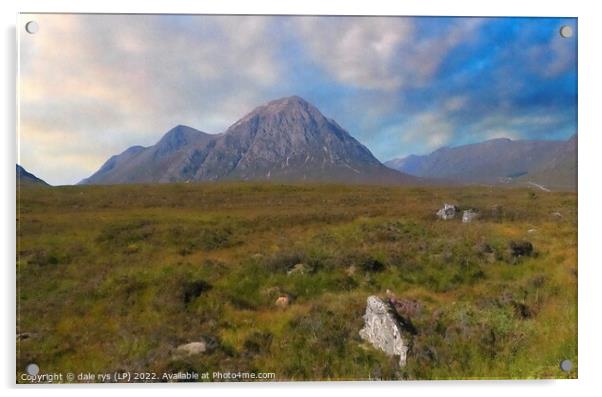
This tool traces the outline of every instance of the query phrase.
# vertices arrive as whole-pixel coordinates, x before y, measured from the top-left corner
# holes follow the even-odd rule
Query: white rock
[[[190,356],[194,355],[201,354],[207,351],[207,344],[203,341],[198,342],[192,342],[185,344],[181,345],[176,348],[175,355],[180,356]]]
[[[436,214],[440,219],[444,220],[453,219],[455,216],[457,209],[458,208],[454,205],[445,203],[443,207],[444,208],[439,209]]]
[[[277,298],[275,302],[275,305],[281,308],[285,308],[289,306],[290,302],[290,297],[287,295],[282,295]]]
[[[391,306],[375,296],[370,296],[367,300],[367,305],[365,315],[363,316],[365,324],[359,333],[360,337],[369,342],[375,347],[381,350],[386,354],[392,356],[398,356],[400,366],[404,366],[406,362],[408,346],[401,333],[401,327],[394,314]]]
[[[462,222],[465,223],[469,223],[478,218],[478,213],[473,210],[465,210],[463,213]]]

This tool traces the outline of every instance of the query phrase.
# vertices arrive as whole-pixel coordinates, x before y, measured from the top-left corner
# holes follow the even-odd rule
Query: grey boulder
[[[454,205],[445,203],[443,207],[444,208],[439,209],[436,214],[440,219],[444,220],[453,219],[455,216],[457,211],[457,207]]]
[[[180,345],[175,349],[174,356],[181,357],[191,356],[201,354],[207,352],[207,346],[206,342],[202,341],[191,342],[186,344]]]
[[[369,296],[367,299],[367,305],[364,317],[364,326],[359,332],[360,337],[370,343],[376,348],[384,352],[390,356],[399,356],[399,366],[405,367],[408,349],[408,345],[402,334],[402,327],[397,318],[396,314],[390,304],[385,302],[376,296]]]
[[[209,337],[200,337],[199,340],[180,345],[175,348],[172,353],[172,359],[183,359],[188,357],[195,356],[211,352],[218,346],[218,342],[216,338],[208,336]]]

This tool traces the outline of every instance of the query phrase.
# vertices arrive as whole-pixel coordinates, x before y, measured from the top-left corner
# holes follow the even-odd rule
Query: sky
[[[19,23],[19,163],[32,173],[54,185],[73,184],[94,173],[109,157],[135,145],[153,145],[170,129],[180,123],[208,133],[220,133],[257,106],[281,97],[299,95],[318,107],[324,115],[335,120],[382,161],[414,154],[427,154],[443,146],[454,146],[503,137],[514,139],[566,139],[577,132],[577,19],[569,18],[348,17],[137,15],[96,15],[22,14]],[[34,19],[40,28],[36,34],[25,33],[24,24]],[[558,32],[565,24],[572,27],[574,37],[564,38]]]

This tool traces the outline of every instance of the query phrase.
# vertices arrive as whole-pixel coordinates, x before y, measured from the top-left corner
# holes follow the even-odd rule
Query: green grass
[[[45,372],[178,371],[274,371],[278,380],[375,379],[570,378],[577,377],[577,204],[575,193],[535,193],[529,190],[477,187],[449,188],[409,188],[320,185],[280,185],[241,183],[118,186],[83,186],[22,189],[18,209],[17,281],[18,285],[18,332],[30,335],[17,343],[17,372],[33,361]],[[358,338],[367,295],[384,295],[388,288],[400,298],[417,301],[419,309],[408,316],[418,332],[413,338],[405,368]],[[480,210],[481,218],[472,224],[437,220],[433,213],[445,202]],[[202,337],[217,341],[217,349],[200,357],[173,359],[173,348]],[[508,251],[510,241],[531,241],[535,253],[517,259]],[[280,294],[289,294],[292,304],[283,310],[273,303]],[[567,374],[559,370],[559,361],[571,358],[575,368]],[[304,264],[304,273],[287,274],[298,263]],[[560,211],[562,219],[550,215]]]

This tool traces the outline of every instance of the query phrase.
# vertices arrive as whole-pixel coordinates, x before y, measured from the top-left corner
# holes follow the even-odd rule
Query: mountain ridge
[[[221,134],[208,134],[190,127],[180,125],[171,129],[154,145],[148,147],[134,146],[117,155],[111,157],[91,176],[82,180],[80,184],[102,184],[234,180],[312,181],[320,182],[378,183],[418,183],[419,179],[386,167],[364,146],[333,120],[324,116],[315,106],[298,96],[291,96],[271,101],[257,107],[234,123]]]
[[[460,146],[440,148],[426,155],[412,155],[387,161],[384,165],[409,174],[425,178],[440,178],[456,182],[497,184],[502,183],[534,183],[557,189],[568,190],[576,190],[576,149],[577,135],[575,134],[567,140],[514,140],[507,138],[499,138]]]
[[[16,163],[16,182],[18,186],[43,186],[48,187],[51,185],[29,172],[23,167]]]

